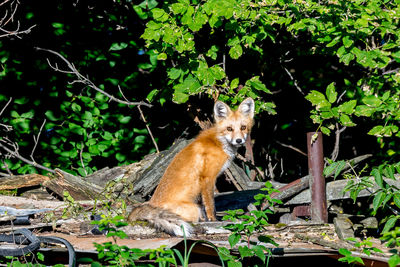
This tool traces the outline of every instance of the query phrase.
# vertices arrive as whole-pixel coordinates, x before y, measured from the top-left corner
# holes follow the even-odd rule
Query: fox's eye
[[[246,126],[242,125],[244,126],[241,126],[241,130],[246,130]]]
[[[233,131],[233,128],[232,127],[227,127],[227,131],[231,131],[229,132]]]

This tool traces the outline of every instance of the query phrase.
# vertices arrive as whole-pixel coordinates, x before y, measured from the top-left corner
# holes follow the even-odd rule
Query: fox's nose
[[[240,144],[244,141],[242,139],[238,138],[237,140],[236,138],[236,143],[239,144]]]

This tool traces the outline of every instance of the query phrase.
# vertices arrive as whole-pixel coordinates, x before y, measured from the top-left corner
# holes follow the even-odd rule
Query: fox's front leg
[[[215,221],[216,219],[215,213],[214,194],[214,189],[215,183],[212,182],[207,179],[206,178],[203,182],[201,190],[202,201],[205,208],[206,213],[206,217],[207,217],[209,221]]]

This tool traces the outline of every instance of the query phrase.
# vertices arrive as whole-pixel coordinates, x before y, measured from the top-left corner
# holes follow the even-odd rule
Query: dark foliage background
[[[177,58],[170,53],[167,60],[160,59],[156,46],[148,45],[141,37],[156,8],[167,10],[170,4],[153,1],[138,3],[127,1],[47,1],[42,0],[20,2],[11,27],[29,28],[34,25],[30,33],[3,37],[0,44],[1,75],[0,88],[0,103],[5,109],[1,116],[2,124],[12,126],[12,130],[1,127],[2,144],[23,156],[51,169],[59,168],[84,176],[104,167],[127,164],[139,160],[146,155],[156,151],[137,107],[128,106],[114,102],[86,85],[75,82],[76,75],[56,71],[49,66],[49,62],[63,71],[67,68],[60,58],[37,47],[58,52],[75,65],[79,72],[100,88],[114,96],[131,101],[150,101],[153,107],[140,107],[160,149],[167,149],[175,139],[182,137],[193,137],[200,129],[194,119],[212,119],[212,107],[216,94],[206,92],[210,87],[203,87],[203,91],[190,95],[186,101],[175,101],[174,81],[168,76],[172,64],[180,64],[184,59],[184,54]],[[291,146],[306,152],[306,132],[315,130],[319,127],[310,120],[310,111],[315,110],[305,96],[313,90],[324,92],[326,87],[334,81],[339,94],[343,94],[343,99],[362,98],[357,82],[365,76],[366,67],[356,63],[344,64],[333,51],[324,51],[323,44],[316,42],[316,34],[307,28],[294,31],[289,27],[304,18],[299,15],[286,24],[263,24],[275,38],[263,38],[256,41],[262,52],[250,49],[237,58],[226,56],[224,66],[227,77],[239,77],[240,84],[234,91],[219,97],[229,103],[238,101],[235,95],[250,77],[256,74],[269,91],[257,93],[257,104],[273,103],[277,106],[268,110],[260,110],[256,117],[256,124],[252,135],[256,162],[269,176],[286,183],[308,173],[306,157],[286,146]],[[335,144],[335,130],[324,138],[326,156],[330,157],[335,145],[340,145],[339,159],[346,159],[367,153],[373,153],[372,165],[384,159],[390,160],[395,155],[387,152],[390,147],[397,147],[397,141],[384,141],[366,133],[376,124],[368,117],[352,117],[357,127],[348,127],[340,136],[340,144]],[[215,28],[205,25],[195,34],[196,52],[207,53],[210,43],[216,43],[223,47],[229,36]],[[44,171],[13,157],[2,151],[2,173],[23,173]],[[35,138],[39,139],[32,158],[30,156],[35,146]],[[284,3],[279,1],[276,5],[284,9]],[[298,7],[305,14],[311,11]],[[175,16],[179,24],[179,13]],[[222,57],[218,54],[216,62]]]

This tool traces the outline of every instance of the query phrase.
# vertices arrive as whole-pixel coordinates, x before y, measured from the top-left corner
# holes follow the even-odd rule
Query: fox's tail
[[[180,216],[162,208],[153,206],[147,203],[145,203],[138,206],[134,207],[128,217],[128,221],[132,222],[137,221],[146,221],[154,227],[174,236],[184,236],[189,237],[193,234],[194,230],[192,226],[187,222],[183,220]]]

